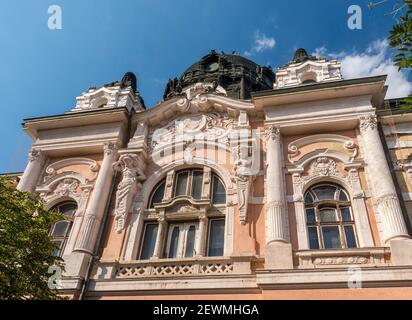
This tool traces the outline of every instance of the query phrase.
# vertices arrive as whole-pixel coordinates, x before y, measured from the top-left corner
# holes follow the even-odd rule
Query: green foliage
[[[404,0],[404,11],[397,24],[393,26],[392,30],[390,30],[390,46],[397,51],[394,59],[395,65],[399,67],[399,69],[406,69],[410,74],[412,71],[412,49],[411,45],[412,41],[412,0]],[[402,106],[404,110],[412,110],[412,94],[410,94],[404,101]]]
[[[61,266],[61,259],[51,255],[57,247],[52,241],[48,233],[50,228],[55,222],[65,218],[60,214],[47,211],[43,208],[43,204],[39,197],[34,197],[29,193],[21,192],[15,189],[9,181],[0,177],[0,300],[19,299],[59,299],[55,290],[49,288],[47,281],[51,275],[48,271],[49,266],[54,265]]]

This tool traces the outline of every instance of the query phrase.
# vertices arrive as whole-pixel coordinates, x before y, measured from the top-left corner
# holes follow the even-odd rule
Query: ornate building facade
[[[128,72],[122,80],[89,90],[78,97],[76,106],[65,114],[24,120],[24,130],[34,139],[26,168],[18,184],[20,190],[40,193],[48,208],[62,212],[68,219],[56,223],[50,231],[65,262],[65,271],[59,285],[60,292],[75,299],[149,299],[153,298],[224,299],[412,298],[412,243],[411,236],[412,200],[412,115],[398,112],[397,100],[385,100],[385,76],[343,80],[339,62],[309,55],[300,48],[291,61],[274,72],[238,55],[211,52],[186,70],[181,77],[168,82],[162,102],[147,109],[136,87],[136,77]]]

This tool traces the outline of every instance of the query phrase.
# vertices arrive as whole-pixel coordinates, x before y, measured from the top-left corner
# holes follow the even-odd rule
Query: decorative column
[[[195,250],[196,254],[196,256],[201,257],[205,255],[205,250],[206,234],[208,219],[206,215],[207,214],[202,213],[199,218],[199,226],[198,233],[199,233],[197,241]]]
[[[92,194],[85,212],[85,214],[81,230],[76,244],[75,251],[84,251],[93,254],[95,244],[109,196],[110,189],[113,179],[113,164],[117,157],[117,146],[113,143],[104,143],[104,156],[100,170],[94,186]]]
[[[281,154],[280,135],[279,128],[272,126],[266,127],[266,155],[267,159],[266,180],[267,184],[266,215],[266,244],[273,242],[289,242],[287,236],[287,218],[285,212],[285,206],[283,184],[283,174]]]
[[[162,258],[163,245],[164,243],[165,234],[167,227],[167,223],[163,214],[158,219],[158,227],[155,245],[154,252],[152,258],[153,259],[158,259]]]
[[[18,191],[29,192],[33,192],[39,179],[43,166],[45,162],[45,157],[41,150],[33,149],[29,151],[29,161],[27,165],[23,175],[17,187]]]
[[[280,131],[278,127],[270,125],[265,128],[266,146],[266,159],[267,163],[266,172],[266,205],[265,220],[266,226],[265,269],[293,269],[292,248],[287,235],[287,227],[288,221],[285,210],[285,201],[283,185],[283,173],[282,156],[280,138]]]
[[[116,160],[118,146],[111,142],[104,143],[104,155],[100,170],[93,188],[93,190],[86,209],[78,237],[72,254],[65,260],[66,264],[66,275],[84,277],[87,270],[87,266],[94,253],[95,246],[107,203],[109,200],[110,189],[113,181],[113,164]]]
[[[374,196],[384,229],[383,241],[385,245],[391,240],[409,238],[394,184],[390,172],[386,159],[381,140],[378,132],[376,115],[372,114],[368,114],[360,117],[360,130],[362,137],[365,158],[367,163],[367,167],[368,177],[371,184],[371,188]]]

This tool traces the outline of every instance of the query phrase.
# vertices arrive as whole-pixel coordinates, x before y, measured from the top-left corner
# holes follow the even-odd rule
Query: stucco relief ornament
[[[360,130],[362,134],[366,133],[369,130],[373,130],[377,128],[377,119],[376,115],[372,114],[367,114],[369,115],[364,115],[360,117]]]
[[[248,154],[248,150],[249,150],[247,146],[243,147],[239,146],[234,149],[234,167],[235,179],[237,187],[238,203],[239,215],[240,223],[245,225],[247,217],[247,211],[249,194],[253,175],[252,170],[252,158]]]
[[[335,161],[326,157],[319,157],[319,158],[312,162],[311,167],[312,171],[312,175],[329,176],[334,176],[338,175],[338,174]]]
[[[45,198],[46,202],[52,198],[59,196],[60,197],[69,197],[76,198],[79,196],[78,192],[77,192],[80,185],[79,181],[75,179],[71,178],[67,178],[62,180],[58,183],[49,189]]]
[[[278,127],[274,126],[269,126],[265,127],[265,137],[267,142],[270,139],[277,141],[280,140],[280,131]]]
[[[141,182],[145,180],[146,178],[143,172],[139,167],[139,160],[137,155],[131,154],[125,154],[120,157],[119,161],[114,164],[114,170],[122,172],[122,179],[118,186],[116,194],[115,211],[116,230],[119,234],[124,228],[126,216],[136,192],[142,187]]]
[[[34,162],[40,160],[42,156],[43,156],[41,151],[36,149],[33,149],[29,151],[29,160],[30,162]]]

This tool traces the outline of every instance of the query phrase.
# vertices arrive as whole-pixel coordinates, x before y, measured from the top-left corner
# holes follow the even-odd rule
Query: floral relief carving
[[[363,256],[346,256],[342,257],[318,257],[313,260],[313,264],[316,265],[337,265],[356,264],[367,264],[369,263],[369,259],[367,257]]]

